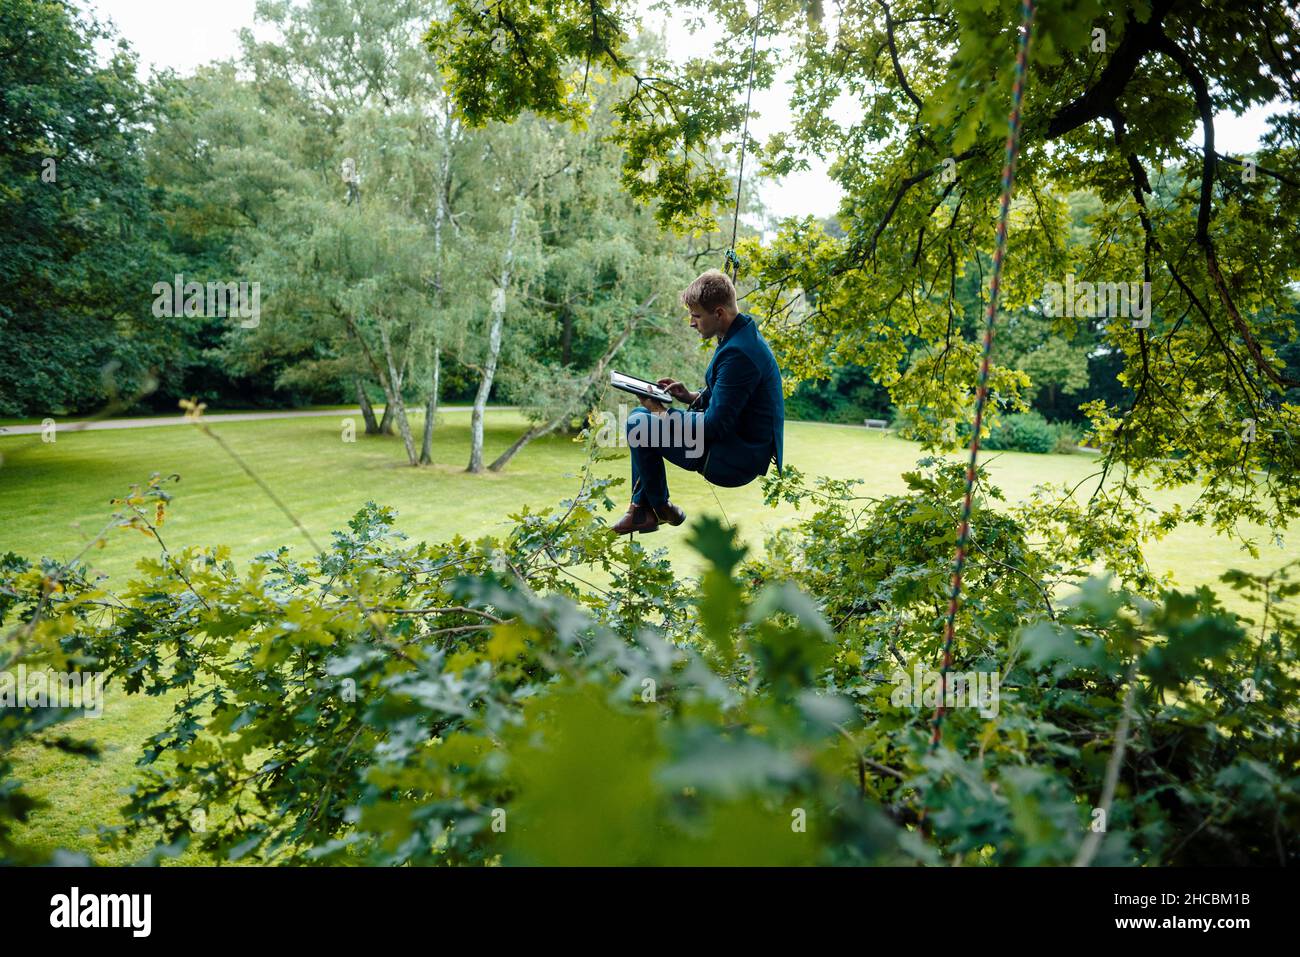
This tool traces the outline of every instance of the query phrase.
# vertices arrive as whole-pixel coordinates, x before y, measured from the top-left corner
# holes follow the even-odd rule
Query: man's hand
[[[657,380],[657,384],[671,395],[674,399],[689,404],[693,403],[697,399],[697,394],[692,392],[683,384],[670,378],[662,378]]]
[[[660,415],[666,413],[667,409],[664,405],[656,400],[646,397],[640,397],[640,404],[656,415]]]

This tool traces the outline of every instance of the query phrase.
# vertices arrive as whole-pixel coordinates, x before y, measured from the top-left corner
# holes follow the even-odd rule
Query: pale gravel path
[[[91,431],[174,426],[187,424],[188,420],[182,415],[173,416],[120,419],[108,419],[97,421],[56,421],[57,431]],[[226,413],[204,414],[204,421],[214,423],[296,418],[340,416],[361,416],[360,408],[350,409],[316,410],[288,410],[264,412]],[[41,424],[0,426],[0,436],[40,434],[44,428]],[[472,406],[441,406],[438,412],[452,412],[471,411]],[[487,412],[517,410],[517,406],[495,406],[487,406]],[[376,413],[382,415],[383,406],[376,406]],[[411,409],[414,414],[423,409]]]

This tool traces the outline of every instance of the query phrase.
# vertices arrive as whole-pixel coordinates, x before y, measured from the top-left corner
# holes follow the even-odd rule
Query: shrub
[[[1052,452],[1057,444],[1058,432],[1039,412],[1032,411],[1003,416],[987,437],[983,440],[982,445],[987,449],[1045,453]]]
[[[1056,434],[1056,441],[1052,451],[1059,454],[1077,454],[1083,434],[1079,428],[1067,422],[1061,422],[1051,425]]]

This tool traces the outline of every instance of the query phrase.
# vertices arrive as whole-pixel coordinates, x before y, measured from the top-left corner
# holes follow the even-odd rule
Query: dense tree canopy
[[[0,254],[0,416],[76,408],[110,394],[123,393],[128,404],[168,359],[159,320],[151,316],[146,293],[163,266],[154,236],[156,220],[140,162],[141,135],[147,118],[145,93],[135,76],[136,58],[124,47],[115,47],[106,63],[99,63],[94,43],[109,38],[94,25],[75,18],[64,5],[34,0],[16,0],[0,8]]]

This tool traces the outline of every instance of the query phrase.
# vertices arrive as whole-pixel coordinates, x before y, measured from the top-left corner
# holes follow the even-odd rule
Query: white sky
[[[82,6],[92,8],[101,19],[110,18],[139,55],[144,74],[151,67],[170,67],[187,74],[205,62],[232,56],[238,49],[236,33],[240,28],[253,25],[255,0],[81,0]],[[836,210],[842,190],[826,175],[826,164],[814,160],[812,170],[760,185],[760,196],[769,213],[779,217],[789,215],[829,215]],[[1216,117],[1216,146],[1220,152],[1237,154],[1256,150],[1268,116],[1276,107],[1259,107],[1237,117],[1227,113]],[[761,115],[750,123],[750,135],[760,140],[790,125],[785,89],[779,83],[770,91],[755,91],[753,107]],[[670,31],[672,49],[690,57],[706,50],[705,41],[682,30]],[[650,15],[646,25],[662,22]],[[853,107],[846,103],[842,112],[848,113]]]

